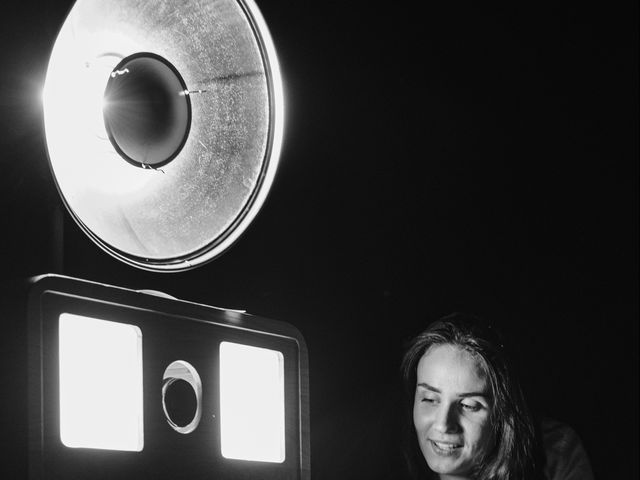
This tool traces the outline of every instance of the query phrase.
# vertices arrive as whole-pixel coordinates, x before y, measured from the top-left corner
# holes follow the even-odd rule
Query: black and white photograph
[[[541,2],[494,5],[477,2],[398,3],[261,0],[28,0],[6,3],[1,17],[0,132],[0,251],[3,261],[1,292],[0,478],[11,479],[428,480],[593,480],[638,478],[638,290],[638,2]]]

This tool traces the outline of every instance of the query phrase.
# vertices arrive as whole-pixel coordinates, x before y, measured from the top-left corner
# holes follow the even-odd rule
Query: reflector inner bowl
[[[186,142],[191,122],[191,106],[186,85],[176,68],[165,59],[152,53],[137,53],[126,58],[118,64],[110,74],[104,94],[103,109],[105,128],[112,144],[121,157],[136,166],[157,168],[166,164],[176,157]]]

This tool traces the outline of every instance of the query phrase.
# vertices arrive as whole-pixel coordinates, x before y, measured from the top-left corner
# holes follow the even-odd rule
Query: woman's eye
[[[425,402],[431,404],[435,404],[437,400],[435,398],[423,397],[422,400],[422,402]]]
[[[471,404],[467,403],[462,403],[461,406],[463,410],[471,412],[476,412],[478,411],[483,407],[478,403]]]

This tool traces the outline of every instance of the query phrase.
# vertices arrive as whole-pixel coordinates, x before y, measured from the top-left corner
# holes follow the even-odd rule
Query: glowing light
[[[64,446],[129,451],[142,451],[144,442],[143,421],[142,353],[142,333],[137,326],[64,313],[59,318],[60,414],[60,435]]]
[[[77,1],[67,17],[51,52],[43,94],[43,111],[47,149],[57,188],[74,219],[100,247],[123,262],[148,270],[175,271],[191,269],[216,257],[237,241],[260,210],[273,183],[281,149],[284,117],[284,106],[279,66],[269,32],[253,0],[205,2],[178,18],[170,10],[143,7],[144,15],[139,15],[139,2]],[[180,99],[157,87],[170,85],[164,76],[131,67],[127,74],[127,59],[137,55],[162,57],[182,78]],[[120,82],[136,88],[125,88],[120,102],[110,101],[111,87]],[[173,110],[177,105],[190,105],[185,120]],[[127,122],[114,120],[123,113],[136,127],[129,130]],[[139,99],[134,93],[138,86],[156,86],[142,90]],[[169,154],[145,157],[142,152],[165,152]],[[164,99],[152,108],[151,98]],[[119,76],[127,78],[125,82],[110,81]],[[162,114],[154,115],[155,106]]]
[[[74,28],[66,27],[66,22],[58,37],[50,58],[43,94],[44,121],[48,150],[59,186],[79,203],[80,211],[91,206],[87,192],[102,192],[105,197],[102,201],[113,202],[124,196],[137,192],[150,181],[149,175],[123,161],[110,143],[105,127],[103,114],[105,106],[104,97],[105,88],[115,66],[131,51],[136,51],[137,44],[129,38],[112,32],[85,32],[81,27]]]
[[[282,352],[229,342],[222,342],[220,346],[220,405],[221,427],[221,446],[222,454],[225,458],[278,463],[282,463],[285,458],[284,419],[284,366]]]

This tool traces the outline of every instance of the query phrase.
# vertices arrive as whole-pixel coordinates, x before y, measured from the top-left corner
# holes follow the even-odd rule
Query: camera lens
[[[189,383],[183,380],[170,379],[166,381],[164,388],[164,403],[165,413],[168,419],[174,424],[179,427],[185,427],[192,421],[195,416],[197,407],[197,400],[195,392]]]
[[[192,432],[198,426],[201,416],[202,383],[196,369],[185,361],[179,360],[169,365],[163,374],[162,398],[163,408],[167,422],[173,429],[180,433],[185,434]]]

